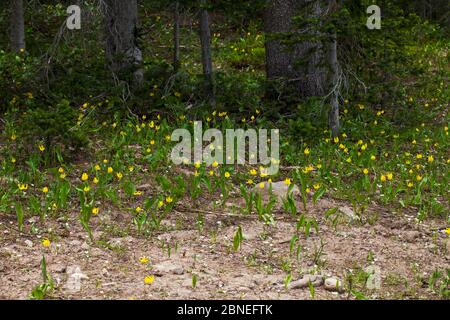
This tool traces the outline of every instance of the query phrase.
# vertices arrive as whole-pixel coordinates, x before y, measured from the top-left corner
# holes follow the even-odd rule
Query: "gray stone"
[[[308,287],[310,282],[314,287],[322,286],[323,282],[323,277],[320,275],[304,275],[301,279],[294,281],[293,281],[289,284],[288,289],[298,289]]]
[[[182,266],[173,264],[169,261],[168,261],[160,263],[154,266],[154,271],[155,275],[159,275],[160,276],[166,274],[173,274],[180,275],[184,274],[184,269]]]
[[[347,206],[342,206],[344,207],[339,207],[338,211],[345,215],[348,221],[351,222],[355,221],[359,219],[358,217],[351,208]]]
[[[107,269],[105,268],[103,268],[101,272],[104,277],[110,276],[109,275],[109,273]]]
[[[344,291],[343,284],[342,286],[342,282],[340,279],[332,277],[325,279],[324,286],[325,289],[329,291],[342,292]]]
[[[416,231],[406,231],[408,232],[404,232],[403,235],[404,239],[408,242],[413,242],[418,238],[420,237],[420,232]]]
[[[28,239],[23,242],[25,243],[27,247],[32,248],[33,246],[33,242],[30,240]]]
[[[88,242],[84,242],[81,246],[81,249],[85,250],[89,250],[90,248],[90,246],[86,243]]]
[[[123,242],[126,240],[123,238],[113,238],[108,241],[108,244],[114,247],[119,247],[123,245]]]
[[[82,244],[81,241],[74,239],[76,240],[72,240],[70,243],[71,246],[76,247],[82,246],[80,245]]]
[[[63,264],[51,264],[53,265],[49,265],[48,269],[52,272],[58,273],[62,273],[66,272],[66,266]]]

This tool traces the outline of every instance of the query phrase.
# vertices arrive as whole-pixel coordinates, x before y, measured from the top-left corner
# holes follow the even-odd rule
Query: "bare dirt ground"
[[[95,244],[91,242],[75,216],[36,224],[50,232],[51,246],[45,249],[41,244],[42,239],[31,234],[28,220],[25,234],[19,234],[13,217],[0,219],[0,299],[27,299],[34,287],[42,282],[40,263],[44,253],[48,270],[57,286],[48,298],[67,299],[333,299],[355,299],[349,289],[363,292],[368,299],[441,299],[440,295],[429,288],[428,279],[435,270],[443,272],[449,267],[450,238],[437,230],[446,222],[429,219],[418,225],[412,215],[401,214],[374,205],[366,214],[365,222],[349,220],[344,214],[335,226],[323,215],[327,209],[347,205],[331,199],[323,199],[308,211],[307,217],[313,217],[318,221],[319,233],[313,230],[307,239],[303,233],[299,233],[300,253],[298,260],[290,251],[290,240],[296,232],[296,218],[285,214],[275,213],[275,226],[264,225],[256,215],[235,215],[233,210],[214,210],[206,203],[201,210],[179,208],[164,223],[164,230],[147,237],[137,236],[129,224],[130,218],[123,213],[103,212],[93,220]],[[294,281],[306,274],[320,274],[326,277],[332,276],[340,279],[346,289],[342,292],[329,291],[322,285],[315,288],[313,298],[309,287],[288,290],[283,283],[290,271]],[[363,269],[371,265],[379,268],[381,283],[379,288],[367,290]],[[79,290],[68,287],[68,278],[78,266],[82,276]],[[233,251],[233,238],[239,224],[245,238],[239,251]],[[197,227],[198,213],[204,213],[203,229]],[[144,278],[149,275],[155,275],[153,284],[144,284]],[[150,261],[144,264],[138,260],[144,256]],[[193,277],[198,280],[194,289]]]

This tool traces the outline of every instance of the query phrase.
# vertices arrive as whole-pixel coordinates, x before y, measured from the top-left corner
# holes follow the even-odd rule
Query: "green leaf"
[[[22,204],[18,202],[16,202],[15,205],[15,207],[17,219],[19,230],[21,231],[23,230],[24,222],[24,213]]]

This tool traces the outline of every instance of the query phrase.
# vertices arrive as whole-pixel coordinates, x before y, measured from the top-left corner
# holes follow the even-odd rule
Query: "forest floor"
[[[449,138],[449,84],[448,41],[426,36],[430,25],[416,35],[402,32],[395,37],[414,37],[417,46],[392,48],[393,67],[355,55],[349,70],[350,87],[340,100],[341,134],[333,138],[328,129],[325,102],[314,99],[297,103],[296,97],[269,102],[266,96],[265,61],[265,37],[256,24],[241,32],[230,25],[215,21],[212,36],[214,67],[217,72],[217,105],[213,107],[204,102],[197,28],[182,27],[182,64],[179,75],[173,76],[169,44],[172,40],[172,15],[146,17],[151,31],[141,40],[147,81],[133,99],[125,99],[120,88],[112,87],[96,32],[82,34],[77,51],[74,37],[63,37],[57,51],[61,54],[54,59],[50,95],[47,83],[36,87],[34,79],[41,79],[41,49],[18,55],[5,55],[6,75],[21,75],[5,83],[5,107],[9,110],[0,120],[0,299],[446,299],[450,298]],[[169,159],[175,143],[171,136],[175,129],[192,129],[193,121],[202,121],[203,128],[232,129],[280,129],[280,173],[269,178],[260,167],[198,163],[176,165]],[[272,178],[286,193],[292,181],[299,192],[289,201],[277,201],[272,209],[267,195],[255,196]],[[60,22],[35,35],[53,49],[47,30],[59,30]],[[387,54],[376,49],[381,38],[369,42],[375,56]],[[12,83],[25,85],[9,95]],[[41,15],[46,17],[53,6],[46,6]],[[23,70],[38,70],[22,76]],[[362,70],[357,78],[351,70]]]
[[[433,299],[440,298],[430,285],[429,280],[435,270],[443,270],[450,262],[450,240],[444,233],[434,232],[444,222],[431,219],[419,224],[414,221],[415,214],[397,214],[388,208],[373,205],[367,212],[368,221],[362,221],[352,214],[349,205],[336,200],[324,198],[308,208],[308,216],[317,219],[319,234],[313,230],[308,238],[300,237],[301,259],[296,259],[291,249],[291,236],[296,230],[296,220],[287,214],[275,214],[275,225],[266,226],[254,215],[238,215],[213,208],[213,204],[203,203],[201,209],[181,209],[163,222],[165,230],[152,237],[146,238],[129,235],[125,231],[129,222],[125,214],[118,211],[92,218],[95,242],[91,242],[79,223],[77,215],[65,219],[49,220],[45,222],[57,240],[45,249],[37,238],[15,231],[15,220],[3,217],[0,226],[0,279],[0,299],[28,299],[32,290],[41,282],[41,258],[45,255],[47,271],[53,280],[55,288],[48,298],[67,299],[310,299],[352,299],[356,297],[374,299]],[[344,284],[341,292],[320,285],[313,289],[308,286],[296,289],[285,286],[287,272],[292,274],[292,283],[306,273],[338,278]],[[380,286],[368,289],[366,284],[369,266],[375,266],[381,281]],[[324,216],[324,211],[337,206],[344,212],[335,224]],[[233,251],[233,236],[239,224],[244,236],[240,250]],[[198,211],[204,213],[203,228],[196,228]],[[76,288],[69,286],[74,277],[81,279],[81,286]],[[151,285],[143,282],[145,275],[155,275]],[[230,201],[239,206],[240,199]]]

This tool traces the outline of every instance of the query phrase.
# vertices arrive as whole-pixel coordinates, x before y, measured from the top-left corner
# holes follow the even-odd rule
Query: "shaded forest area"
[[[450,2],[445,0],[327,0],[177,0],[83,0],[71,1],[13,0],[0,2],[0,260],[0,299],[449,299],[450,268],[449,151]],[[278,129],[280,158],[269,161],[280,165],[276,175],[268,175],[263,165],[248,162],[255,156],[249,150],[246,164],[184,160],[178,165],[171,160],[174,129],[193,131],[196,120],[206,129]],[[215,156],[223,150],[212,145]]]

